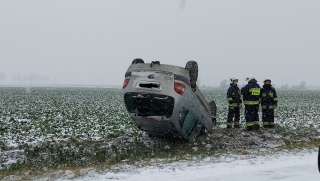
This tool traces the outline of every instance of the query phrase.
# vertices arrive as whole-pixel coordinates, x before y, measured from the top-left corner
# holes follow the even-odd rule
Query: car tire
[[[133,60],[132,63],[133,64],[144,63],[144,62],[141,58],[137,58]]]
[[[216,123],[216,113],[217,109],[215,101],[214,102],[213,100],[209,102],[210,110],[212,121],[212,122],[214,125],[215,127]]]
[[[196,90],[197,85],[196,84],[198,76],[198,65],[196,61],[188,61],[185,67],[189,72],[190,82],[192,91],[195,92]]]

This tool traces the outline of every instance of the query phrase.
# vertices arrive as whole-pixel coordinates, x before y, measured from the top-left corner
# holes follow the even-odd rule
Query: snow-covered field
[[[31,87],[27,88],[11,87],[0,87],[0,179],[12,180],[16,178],[22,180],[34,179],[47,180],[58,179],[99,180],[192,180],[196,178],[200,180],[252,180],[258,178],[267,180],[300,179],[304,176],[310,180],[317,176],[316,157],[314,148],[318,146],[320,137],[320,95],[318,91],[279,91],[279,106],[276,112],[276,129],[250,133],[240,130],[224,130],[227,114],[227,106],[224,90],[206,90],[202,92],[207,100],[215,100],[217,104],[217,125],[213,132],[193,142],[187,142],[179,140],[167,140],[151,138],[141,132],[127,114],[122,103],[121,89],[66,87],[61,88],[53,87]],[[153,164],[135,165],[141,161],[152,160],[165,159]],[[294,148],[305,148],[305,151],[298,151]],[[244,117],[242,113],[241,119],[244,128]],[[3,170],[9,170],[5,175],[1,174]],[[118,169],[112,166],[121,164]],[[108,167],[100,166],[107,163]]]

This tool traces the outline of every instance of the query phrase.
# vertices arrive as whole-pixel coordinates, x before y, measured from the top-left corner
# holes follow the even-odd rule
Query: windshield
[[[173,109],[174,105],[174,98],[170,96],[162,95],[158,94],[142,93],[126,93],[124,96],[125,104],[127,108],[127,110],[131,113],[135,113],[139,116],[163,116],[169,118],[172,116]]]

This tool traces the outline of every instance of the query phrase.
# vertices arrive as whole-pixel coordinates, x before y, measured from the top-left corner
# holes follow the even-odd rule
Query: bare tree
[[[306,89],[306,83],[307,85],[306,81],[302,81],[298,87],[300,89]]]
[[[15,85],[17,81],[19,85],[21,82],[21,75],[15,74],[14,73],[13,78],[13,79]]]
[[[29,83],[34,84],[39,83],[40,77],[39,75],[35,74],[30,74],[28,77]]]
[[[47,84],[50,82],[50,78],[47,74],[46,76],[41,76],[41,82]]]
[[[220,88],[225,89],[228,87],[227,81],[228,82],[227,80],[222,80],[220,83]]]
[[[4,81],[5,77],[6,77],[4,73],[0,73],[0,81],[1,79],[3,85]]]
[[[25,75],[23,78],[24,84],[27,84],[29,77],[28,79],[28,75]]]
[[[292,86],[292,89],[306,89],[306,83],[307,85],[306,81],[303,81],[300,83],[301,84],[297,86],[297,85]]]
[[[287,84],[284,85],[280,88],[284,89],[288,89],[289,87],[289,85]]]

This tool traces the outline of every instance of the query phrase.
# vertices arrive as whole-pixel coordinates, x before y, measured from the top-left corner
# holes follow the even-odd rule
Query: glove
[[[234,108],[233,104],[229,104],[229,107],[232,111]]]
[[[264,105],[260,107],[262,108],[262,110],[266,109],[268,107]]]

